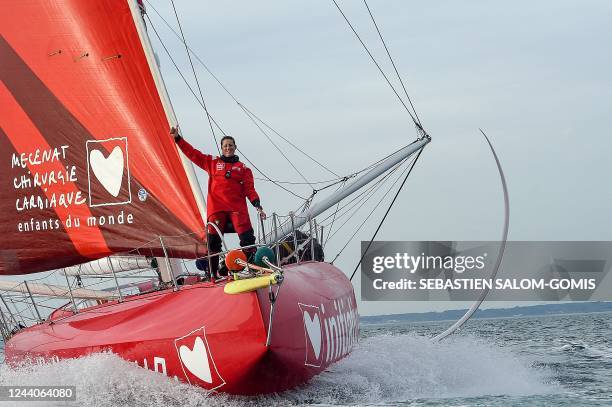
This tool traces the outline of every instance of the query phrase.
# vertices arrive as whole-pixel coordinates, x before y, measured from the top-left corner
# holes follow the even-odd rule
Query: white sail
[[[102,275],[129,271],[144,269],[150,269],[151,267],[150,261],[145,256],[108,256],[110,257],[103,258],[86,263],[68,267],[60,271],[60,274],[68,276]]]
[[[62,286],[40,283],[28,282],[27,286],[22,282],[4,281],[0,281],[0,291],[17,292],[25,294],[39,295],[56,297],[57,298],[71,298],[70,289],[66,286]],[[72,291],[72,298],[99,300],[107,300],[116,298],[116,296],[111,293],[99,290],[95,290],[80,288],[74,288]]]

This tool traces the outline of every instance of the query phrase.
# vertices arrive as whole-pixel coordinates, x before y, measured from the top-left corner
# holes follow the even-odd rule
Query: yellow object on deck
[[[249,292],[262,288],[277,284],[277,274],[272,274],[264,276],[233,281],[226,284],[223,291],[227,294],[237,294]]]

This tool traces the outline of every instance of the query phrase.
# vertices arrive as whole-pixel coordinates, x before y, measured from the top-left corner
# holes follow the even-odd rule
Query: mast
[[[379,166],[368,172],[343,188],[324,200],[310,207],[299,216],[295,216],[293,223],[286,223],[280,227],[278,234],[279,240],[292,233],[294,229],[298,229],[309,221],[335,205],[342,200],[360,189],[387,171],[395,165],[399,163],[424,147],[424,146],[432,140],[429,136],[425,136],[404,147],[385,159]]]
[[[128,0],[129,7],[137,30],[154,80],[169,123],[175,126],[178,122],[168,93],[152,47],[140,8],[136,0]],[[203,221],[206,222],[206,203],[198,179],[196,177],[192,162],[179,150],[179,154],[198,207]]]

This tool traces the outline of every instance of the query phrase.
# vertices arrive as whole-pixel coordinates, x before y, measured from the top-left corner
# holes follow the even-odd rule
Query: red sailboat
[[[22,293],[33,300],[33,294],[69,298],[71,302],[43,318],[33,302],[40,322],[24,328],[3,299],[0,305],[0,324],[6,340],[5,357],[10,364],[30,359],[53,360],[109,351],[142,366],[203,388],[238,394],[256,394],[282,391],[299,385],[349,353],[358,336],[358,315],[353,287],[343,272],[327,262],[313,260],[281,265],[280,261],[268,262],[266,278],[249,280],[232,294],[226,287],[234,282],[203,282],[189,277],[179,278],[180,265],[172,259],[206,256],[204,212],[205,204],[191,165],[177,149],[167,130],[176,123],[147,35],[138,3],[127,0],[63,0],[55,2],[3,0],[0,20],[0,149],[2,157],[0,212],[0,275],[15,275],[62,269],[68,281],[69,267],[104,257],[119,290],[107,291],[68,286],[66,291],[47,284],[5,283],[0,289]],[[424,137],[385,160],[386,167],[366,175],[342,189],[336,198],[318,203],[291,224],[280,225],[271,237],[278,242],[331,206],[422,147],[430,140]],[[157,258],[162,284],[141,285],[136,293],[122,294],[117,278],[119,258],[107,256],[129,252],[141,255],[135,262]],[[317,243],[313,235],[305,250]],[[77,299],[88,300],[77,306]]]

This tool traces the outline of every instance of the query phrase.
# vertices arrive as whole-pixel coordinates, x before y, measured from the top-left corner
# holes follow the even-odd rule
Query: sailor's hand
[[[174,139],[176,143],[177,142],[182,139],[182,137],[179,132],[178,127],[177,128],[173,127],[171,127],[170,132],[170,137],[171,135]]]
[[[264,220],[268,217],[267,216],[262,207],[256,207],[257,211],[261,219]]]

